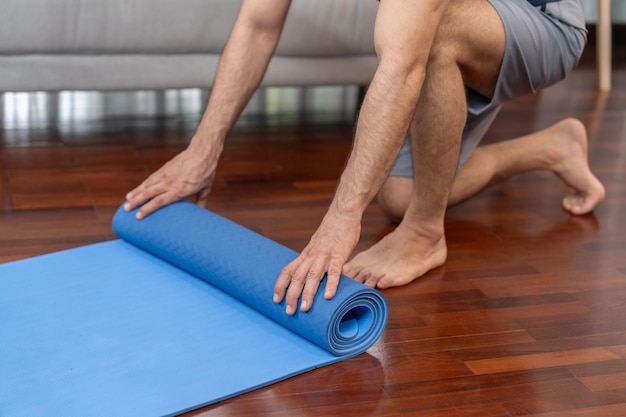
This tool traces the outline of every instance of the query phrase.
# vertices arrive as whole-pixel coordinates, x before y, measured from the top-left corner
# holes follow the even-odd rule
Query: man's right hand
[[[244,0],[236,22],[222,54],[208,104],[196,133],[187,149],[175,157],[150,176],[140,185],[126,195],[125,209],[129,211],[140,207],[136,217],[142,218],[162,207],[176,201],[195,195],[199,205],[204,206],[212,185],[217,164],[225,138],[252,95],[261,82],[270,59],[278,43],[289,8],[291,0]]]
[[[196,152],[189,147],[162,166],[159,170],[152,174],[141,184],[126,195],[127,202],[124,206],[125,210],[130,211],[140,206],[136,215],[138,219],[142,219],[158,209],[176,201],[181,200],[189,196],[196,195],[196,202],[204,207],[214,179],[218,156],[208,157],[201,153]]]

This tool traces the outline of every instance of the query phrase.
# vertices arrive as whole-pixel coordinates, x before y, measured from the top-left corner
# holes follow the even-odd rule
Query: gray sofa
[[[232,0],[1,0],[0,5],[0,91],[115,90],[211,87],[218,61],[239,9],[240,1]],[[279,46],[264,80],[263,85],[298,85],[369,84],[377,64],[373,43],[373,26],[378,3],[374,0],[294,0]]]

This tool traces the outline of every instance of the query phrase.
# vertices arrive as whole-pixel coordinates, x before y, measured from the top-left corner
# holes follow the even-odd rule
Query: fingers
[[[143,219],[157,210],[176,201],[180,199],[172,193],[163,193],[151,199],[141,207],[138,211],[136,215],[137,219]]]
[[[128,193],[126,196],[127,201],[123,208],[127,211],[131,211],[138,207],[141,207],[136,214],[136,218],[140,219],[144,218],[158,209],[179,199],[179,197],[173,192],[168,190],[163,182],[158,182],[150,186],[151,177],[134,190]]]
[[[126,201],[124,208],[127,211],[131,211],[138,207],[142,204],[146,202],[148,198],[144,196],[145,182],[125,195]]]
[[[128,211],[139,208],[135,217],[140,219],[145,217],[162,207],[196,194],[198,205],[205,206],[214,176],[217,156],[213,155],[206,156],[200,155],[188,148],[167,162],[157,171],[151,175],[141,184],[126,195],[127,202],[123,207]]]
[[[320,281],[323,279],[324,273],[324,262],[321,260],[317,260],[308,268],[303,268],[301,273],[305,276],[304,288],[301,290],[302,295],[300,309],[305,312],[310,310],[313,304],[313,301],[318,289]],[[297,303],[300,293],[296,288],[289,287],[287,295],[287,302],[288,306],[292,302]],[[297,272],[301,272],[298,269]]]
[[[211,191],[211,186],[209,186],[199,191],[196,195],[196,204],[201,207],[205,208],[207,207],[208,199],[209,196]]]
[[[293,261],[284,267],[281,272],[275,284],[274,288],[274,292],[273,301],[276,303],[281,303],[285,295],[291,281],[292,270],[297,266],[296,263],[297,259]]]
[[[124,206],[125,211],[131,211],[141,206],[167,190],[166,185],[158,176],[159,172],[158,172],[151,175],[137,187],[125,195],[127,201]],[[147,215],[145,211],[141,210],[142,215]]]
[[[342,266],[342,261],[334,257],[329,261],[325,258],[321,258],[312,261],[302,259],[302,255],[283,268],[276,282],[274,289],[274,302],[279,303],[285,298],[286,310],[286,314],[291,315],[295,314],[298,307],[298,301],[300,298],[300,311],[307,312],[312,308],[314,299],[319,287],[320,282],[326,274],[327,280],[324,295],[324,299],[331,299],[335,295],[340,278]],[[330,263],[328,267],[325,266]]]
[[[286,314],[291,315],[295,314],[298,299],[304,286],[306,276],[302,274],[303,269],[301,269],[303,264],[300,256],[283,268],[275,284],[274,291],[274,302],[279,303],[285,298],[286,304]]]
[[[185,198],[190,195],[196,194],[196,203],[202,207],[206,207],[207,202],[211,189],[211,185],[214,175],[209,175],[208,178],[196,182],[187,180],[184,175],[168,173],[169,165],[165,165],[162,169],[153,174],[149,177],[140,185],[126,195],[126,202],[123,208],[128,212],[140,207],[136,214],[137,219],[144,218],[159,209],[174,202]]]
[[[126,196],[126,202],[124,205],[124,209],[127,211],[131,211],[141,206],[153,197],[149,194],[145,193],[141,191],[130,191]],[[137,217],[140,217],[141,210],[137,213]]]
[[[338,286],[343,266],[343,263],[336,260],[332,262],[328,270],[327,277],[327,281],[324,294],[324,298],[328,300],[334,298]]]

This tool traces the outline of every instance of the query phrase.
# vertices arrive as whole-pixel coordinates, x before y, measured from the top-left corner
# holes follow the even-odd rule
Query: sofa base
[[[118,55],[32,55],[20,56],[10,55],[0,56],[0,91],[49,91],[72,90],[134,90],[199,87],[207,88],[212,86],[220,56],[203,54],[149,55],[122,54]],[[262,85],[284,86],[340,85],[345,84],[368,85],[377,67],[377,59],[369,55],[331,58],[283,57],[277,56],[272,59]]]

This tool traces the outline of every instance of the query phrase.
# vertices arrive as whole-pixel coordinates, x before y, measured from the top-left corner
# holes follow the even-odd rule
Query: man
[[[527,170],[550,169],[576,192],[564,198],[562,207],[576,216],[588,213],[604,198],[604,187],[591,172],[587,163],[585,127],[571,118],[532,135],[474,150],[504,101],[535,91],[562,79],[577,63],[587,37],[578,0],[549,1],[546,5],[524,0],[382,0],[377,15],[374,38],[379,65],[362,104],[352,150],[328,210],[313,237],[299,256],[284,268],[275,284],[274,302],[286,301],[286,314],[294,314],[297,308],[308,311],[321,281],[326,274],[325,299],[334,297],[341,272],[372,287],[384,288],[406,284],[445,262],[447,253],[444,229],[445,208],[473,195],[492,182]],[[189,146],[127,195],[127,211],[140,206],[139,219],[172,202],[195,194],[200,205],[206,202],[226,135],[261,80],[278,41],[290,4],[289,0],[244,0],[238,17],[222,57],[210,101]],[[346,263],[359,239],[362,213],[377,194],[382,209],[399,223],[396,229],[368,250]],[[410,142],[402,145],[408,131]]]

